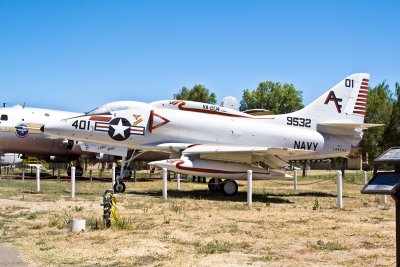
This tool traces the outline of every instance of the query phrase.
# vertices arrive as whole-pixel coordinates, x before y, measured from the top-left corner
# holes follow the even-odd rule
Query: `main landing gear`
[[[123,175],[123,179],[126,180],[130,179],[132,175],[132,171],[130,167],[129,166],[125,166],[124,168]],[[115,175],[120,177],[121,169],[122,168],[118,167],[115,170]]]
[[[236,194],[238,190],[238,186],[235,180],[227,179],[223,181],[221,179],[217,178],[211,178],[208,184],[208,187],[210,191],[215,193],[220,192],[227,196],[231,196]]]
[[[76,177],[81,177],[83,176],[83,172],[84,172],[82,167],[78,165],[79,166],[75,166],[75,173]],[[67,171],[67,175],[70,176],[71,176],[71,166],[68,166]]]
[[[135,150],[129,160],[126,160],[126,157],[122,157],[121,165],[120,168],[116,168],[116,182],[113,187],[114,191],[117,193],[121,193],[125,192],[126,188],[126,186],[124,182],[121,181],[125,179],[130,179],[132,175],[132,171],[130,167],[128,166],[130,162],[144,153],[145,152],[141,152],[137,154],[136,155],[136,150]],[[123,174],[121,178],[121,173]]]

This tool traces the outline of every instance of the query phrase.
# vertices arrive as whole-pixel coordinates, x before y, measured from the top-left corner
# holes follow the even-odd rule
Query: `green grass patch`
[[[213,254],[230,252],[231,250],[232,245],[230,243],[221,241],[212,241],[205,245],[203,245],[198,248],[197,249],[197,253],[200,254]]]
[[[113,221],[112,225],[119,230],[130,230],[134,228],[133,221],[131,218],[119,217],[117,220]]]
[[[312,249],[319,250],[327,250],[331,251],[340,250],[346,250],[348,249],[344,246],[336,242],[323,242],[322,240],[318,240],[317,243],[313,244],[310,243],[306,245]]]
[[[274,259],[273,258],[272,256],[261,256],[257,257],[252,257],[250,258],[251,262],[270,262]]]

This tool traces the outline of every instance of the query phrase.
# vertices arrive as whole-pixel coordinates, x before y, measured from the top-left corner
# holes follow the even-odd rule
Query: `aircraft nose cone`
[[[44,125],[40,127],[40,130],[43,134],[44,132],[44,130],[45,126]]]

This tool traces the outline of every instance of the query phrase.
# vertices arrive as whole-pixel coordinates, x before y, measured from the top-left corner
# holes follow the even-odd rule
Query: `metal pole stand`
[[[36,191],[39,192],[40,192],[40,166],[36,166]]]
[[[343,208],[342,195],[342,173],[341,171],[337,171],[337,206],[340,210],[341,209]]]
[[[168,169],[164,168],[162,170],[162,183],[163,199],[166,200],[167,200],[167,170]]]
[[[177,190],[180,190],[181,188],[180,180],[181,176],[182,175],[178,173],[177,175],[176,173],[177,181]]]
[[[71,198],[74,199],[75,197],[75,174],[76,168],[77,167],[73,166],[71,168]]]
[[[396,192],[392,197],[395,201],[396,205],[396,266],[399,267],[400,267],[400,192]]]
[[[248,186],[247,191],[247,205],[250,206],[252,205],[252,170],[248,170],[247,173],[247,188]]]

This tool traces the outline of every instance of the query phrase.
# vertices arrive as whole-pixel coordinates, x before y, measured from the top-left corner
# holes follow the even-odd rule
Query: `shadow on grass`
[[[247,202],[247,192],[239,192],[233,196],[226,196],[221,193],[213,193],[208,190],[201,190],[197,189],[188,191],[181,191],[170,189],[168,192],[168,196],[172,198],[185,199],[198,199],[220,201],[243,202]],[[261,194],[253,193],[253,202],[271,203],[280,204],[289,204],[294,202],[284,198],[286,196],[278,197],[268,194]],[[162,197],[162,191],[158,190],[154,190],[152,191],[141,192],[139,191],[132,191],[126,193],[128,194],[143,195],[155,197]]]
[[[337,195],[329,193],[321,192],[302,192],[300,193],[281,194],[273,194],[275,193],[268,194],[275,197],[314,197],[327,198],[331,197],[336,199]]]

